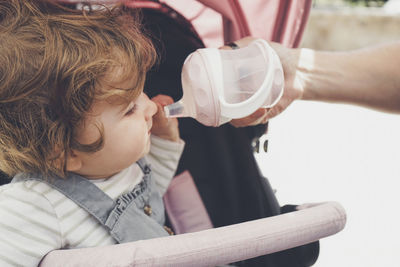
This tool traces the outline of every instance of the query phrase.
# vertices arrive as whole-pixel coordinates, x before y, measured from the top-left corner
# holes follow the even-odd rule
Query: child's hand
[[[158,95],[150,99],[157,104],[157,113],[153,117],[153,125],[151,129],[151,133],[161,138],[172,141],[177,142],[180,140],[178,125],[178,120],[175,118],[166,118],[163,107],[170,104],[174,102],[172,98],[166,95]]]

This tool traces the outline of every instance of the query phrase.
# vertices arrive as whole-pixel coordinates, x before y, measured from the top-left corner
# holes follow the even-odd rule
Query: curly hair
[[[101,138],[92,144],[80,144],[75,137],[78,128],[96,99],[106,99],[112,96],[117,96],[128,102],[138,96],[143,89],[146,73],[156,61],[156,53],[150,41],[142,31],[137,11],[119,6],[111,8],[92,9],[89,5],[79,11],[50,1],[36,0],[0,0],[0,170],[11,176],[19,172],[40,173],[47,175],[54,174],[66,176],[66,155],[74,149],[90,153],[101,149],[103,142],[103,134],[100,126]],[[136,81],[132,88],[115,88],[104,90],[101,85],[112,70],[123,67],[123,74],[120,80],[128,79]]]

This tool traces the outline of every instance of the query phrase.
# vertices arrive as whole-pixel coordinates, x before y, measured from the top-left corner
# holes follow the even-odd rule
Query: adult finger
[[[264,108],[259,108],[258,110],[246,117],[238,119],[234,119],[230,122],[233,126],[238,127],[243,127],[256,125],[261,123],[266,115],[267,114],[267,110]]]

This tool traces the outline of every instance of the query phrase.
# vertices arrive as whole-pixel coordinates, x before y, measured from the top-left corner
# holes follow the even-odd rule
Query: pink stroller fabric
[[[215,266],[238,261],[287,249],[315,241],[341,231],[344,227],[346,220],[345,212],[339,203],[329,202],[318,205],[307,205],[305,209],[281,215],[228,226],[179,235],[159,238],[103,247],[65,250],[59,250],[51,252],[42,260],[41,267],[72,266],[100,267],[117,266],[122,267],[131,266]]]
[[[249,35],[265,39],[265,40],[279,42],[289,47],[297,47],[300,43],[301,39],[309,14],[312,0],[298,0],[294,1],[288,0],[214,0],[165,0],[165,2],[181,13],[191,21],[207,46],[217,47],[225,43],[237,40]]]
[[[213,228],[212,222],[204,205],[200,195],[189,172],[185,171],[173,179],[170,184],[168,189],[163,198],[165,207],[167,213],[172,227],[175,234],[179,234],[199,231]]]
[[[207,46],[218,47],[224,43],[234,41],[247,36],[255,36],[270,41],[278,42],[290,47],[297,47],[300,43],[303,32],[305,28],[311,7],[312,0],[250,0],[161,0],[160,2],[166,3],[184,15],[194,26]],[[136,0],[58,0],[61,2],[89,2],[110,4],[108,3],[124,2],[126,5],[140,7],[157,8],[158,3],[150,1]]]

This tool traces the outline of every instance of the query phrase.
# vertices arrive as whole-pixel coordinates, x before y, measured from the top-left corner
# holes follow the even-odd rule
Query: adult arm
[[[285,92],[280,102],[267,112],[267,120],[279,114],[292,102],[297,99],[353,104],[387,112],[400,113],[400,41],[396,42],[373,46],[353,51],[337,52],[317,51],[309,49],[290,49],[274,43],[271,44],[281,58],[285,75]]]

